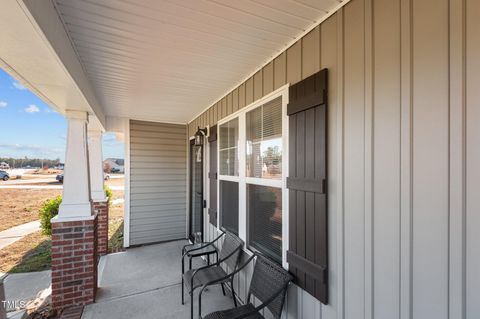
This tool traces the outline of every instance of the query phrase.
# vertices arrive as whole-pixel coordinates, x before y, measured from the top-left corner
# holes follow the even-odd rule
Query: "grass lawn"
[[[123,250],[123,230],[124,208],[124,203],[115,205],[111,205],[109,209],[109,252],[117,252]],[[112,200],[124,197],[124,191],[113,191],[113,196]]]
[[[51,241],[49,236],[43,236],[40,231],[31,234],[16,242],[0,250],[0,272],[16,273],[40,271],[50,269],[51,265]],[[61,194],[61,190],[8,189],[0,189],[0,217],[3,222],[0,226],[6,229],[21,224],[38,219],[38,211],[42,203],[46,200]],[[109,212],[109,252],[115,252],[123,250],[123,211],[124,203],[111,206]],[[124,198],[124,191],[113,191],[113,199]],[[12,216],[15,216],[23,218],[12,218]],[[10,226],[5,227],[5,223]]]
[[[2,231],[18,225],[33,221],[38,220],[38,212],[40,207],[45,200],[53,198],[61,194],[62,190],[58,189],[0,189],[0,220],[2,221],[0,224],[0,231]]]
[[[51,265],[51,241],[49,236],[42,235],[40,231],[31,234],[16,242],[0,250],[0,272],[9,273],[18,273],[40,271],[50,269]],[[110,208],[110,212],[115,215],[110,215],[109,222],[109,252],[117,252],[123,250],[123,203]]]
[[[49,236],[42,235],[40,231],[31,234],[16,242],[0,250],[0,272],[17,273],[40,271],[50,269],[51,263],[51,241]]]
[[[124,224],[123,219],[112,220],[114,221],[109,221],[109,232],[108,230],[109,236],[108,251],[110,252],[114,252],[123,251],[123,226]]]

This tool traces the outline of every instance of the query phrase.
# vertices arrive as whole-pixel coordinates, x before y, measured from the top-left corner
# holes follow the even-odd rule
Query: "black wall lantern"
[[[195,134],[195,146],[203,146],[204,142],[204,137],[207,135],[208,129],[206,128],[201,129],[199,126],[198,129],[196,133]]]

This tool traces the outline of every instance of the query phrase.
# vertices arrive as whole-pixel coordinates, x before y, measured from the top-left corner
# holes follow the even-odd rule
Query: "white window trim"
[[[282,264],[284,268],[288,269],[288,264],[286,260],[286,253],[289,247],[289,231],[288,190],[286,186],[286,179],[289,174],[288,167],[288,156],[289,152],[288,137],[288,124],[287,107],[289,99],[288,93],[289,83],[278,89],[234,113],[222,119],[217,122],[218,133],[217,154],[217,172],[220,172],[220,156],[219,152],[220,142],[220,126],[225,123],[233,119],[238,118],[239,122],[238,148],[239,176],[222,175],[218,174],[217,187],[217,208],[218,212],[217,225],[217,229],[220,230],[220,221],[221,217],[220,212],[221,208],[220,203],[220,181],[239,182],[239,237],[244,240],[248,248],[246,200],[246,184],[252,184],[282,188]],[[282,179],[266,179],[251,177],[246,177],[246,113],[278,97],[282,97],[282,146],[283,150],[282,163]]]

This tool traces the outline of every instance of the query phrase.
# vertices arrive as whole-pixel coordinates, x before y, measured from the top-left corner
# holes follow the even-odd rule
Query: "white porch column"
[[[89,169],[87,137],[87,125],[88,121],[87,112],[75,111],[66,111],[66,117],[68,120],[68,127],[66,151],[64,174],[63,193],[62,202],[59,209],[58,219],[69,219],[81,217],[87,217],[92,215],[90,192]]]
[[[91,197],[92,201],[102,201],[106,200],[104,189],[103,159],[102,146],[102,134],[103,134],[101,130],[92,130],[88,129],[88,148],[90,171],[90,177]]]

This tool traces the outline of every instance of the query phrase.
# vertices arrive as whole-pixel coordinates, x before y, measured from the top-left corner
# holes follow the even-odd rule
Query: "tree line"
[[[55,167],[61,164],[61,163],[59,158],[53,160],[51,159],[27,158],[29,157],[21,158],[4,158],[0,157],[0,162],[4,162],[8,164],[11,168],[23,168],[28,166],[31,167]]]

